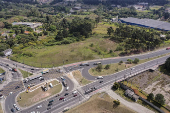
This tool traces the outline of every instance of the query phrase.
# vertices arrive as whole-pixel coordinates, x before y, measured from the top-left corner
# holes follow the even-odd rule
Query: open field
[[[161,9],[160,8],[164,6],[160,6],[156,5],[155,6],[151,6],[150,9],[152,10],[156,9],[155,10]]]
[[[0,69],[0,73],[1,73],[5,72],[1,67]]]
[[[21,69],[18,70],[22,73],[23,78],[24,78],[28,77],[32,75],[32,73],[30,73]]]
[[[55,81],[57,80],[50,82],[53,84],[53,88],[48,89],[48,91],[44,92],[41,87],[31,92],[25,93],[27,92],[23,92],[18,95],[17,100],[18,104],[22,107],[27,107],[36,103],[48,97],[58,93],[61,91],[62,87],[62,85],[60,84],[56,84],[54,83],[59,83]],[[21,101],[20,99],[19,97],[21,97]],[[49,86],[49,83],[48,84]]]
[[[122,104],[121,104],[118,106],[113,103],[114,99],[113,99],[105,93],[99,93],[95,95],[90,98],[89,100],[82,104],[77,106],[74,108],[66,112],[67,113],[134,113],[136,112],[128,108]]]
[[[117,45],[116,43],[108,39],[104,38],[103,37],[102,39],[103,35],[96,35],[92,37],[87,39],[84,41],[77,42],[67,45],[59,45],[51,46],[33,47],[35,48],[29,47],[22,50],[20,51],[25,52],[29,52],[33,53],[33,56],[31,57],[25,56],[21,56],[14,54],[12,58],[11,59],[15,60],[22,63],[24,61],[25,64],[37,67],[50,67],[63,65],[63,61],[64,59],[64,64],[68,64],[70,63],[82,61],[86,60],[99,59],[105,57],[105,58],[112,57],[116,55],[116,53],[109,53],[110,50],[115,50]]]
[[[138,64],[132,64],[134,63],[130,64],[125,63],[127,62],[121,64],[120,66],[119,63],[110,64],[110,68],[108,69],[104,69],[106,65],[102,65],[103,68],[101,72],[97,71],[96,68],[97,67],[94,67],[90,69],[89,68],[89,73],[93,76],[104,76],[112,74],[117,72],[131,67],[145,62],[158,58],[169,54],[164,54],[166,55],[163,55],[155,57],[142,60],[141,61],[140,59]]]
[[[90,83],[92,82],[88,80],[83,77],[80,71],[76,70],[78,71],[73,71],[72,73],[74,77],[80,85],[84,86],[85,85],[89,83]]]

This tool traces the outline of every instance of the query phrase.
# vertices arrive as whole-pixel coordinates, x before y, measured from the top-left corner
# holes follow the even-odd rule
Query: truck
[[[62,81],[62,82],[65,87],[67,87],[67,84],[65,80]]]
[[[42,71],[42,74],[48,73],[49,71],[49,69],[46,69]]]

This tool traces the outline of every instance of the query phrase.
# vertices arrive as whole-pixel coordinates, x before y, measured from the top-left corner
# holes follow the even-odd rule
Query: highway
[[[20,111],[22,113],[29,113],[33,111],[39,111],[42,113],[56,113],[60,111],[63,111],[64,109],[65,108],[78,103],[79,101],[83,100],[86,96],[87,95],[92,95],[93,93],[93,92],[86,94],[85,91],[87,91],[95,87],[95,92],[99,91],[102,88],[108,85],[112,84],[116,81],[118,81],[129,77],[136,74],[136,73],[141,72],[145,70],[149,69],[154,66],[156,66],[165,62],[165,61],[170,55],[158,58],[154,60],[141,64],[138,65],[132,68],[127,69],[104,77],[103,79],[99,79],[99,80],[95,77],[90,75],[88,72],[88,70],[97,65],[92,65],[96,62],[100,62],[103,64],[107,64],[116,63],[122,60],[123,61],[127,61],[127,59],[132,59],[132,60],[136,58],[143,59],[151,58],[152,57],[159,56],[166,53],[170,53],[170,50],[165,50],[164,48],[164,50],[152,52],[150,53],[138,55],[133,56],[125,57],[112,58],[104,60],[98,60],[89,62],[90,66],[87,66],[79,67],[79,64],[66,66],[65,67],[66,72],[67,72],[78,69],[82,69],[82,74],[86,79],[95,81],[91,83],[76,90],[79,92],[76,94],[79,94],[75,97],[71,94],[74,87],[74,85],[70,79],[68,78],[66,78],[70,87],[68,92],[70,93],[66,98],[66,100],[64,101],[58,99],[61,97],[65,97],[62,95],[64,95],[66,91],[65,90],[61,93],[59,97],[53,97],[44,101],[33,106]],[[14,103],[12,103],[16,101],[14,99],[11,95],[6,98],[6,103],[4,104],[9,106],[6,108],[7,113],[10,113],[10,111],[9,111]],[[50,110],[47,110],[47,104],[51,99],[55,100]],[[38,105],[42,105],[43,107],[39,109],[35,109]],[[100,81],[101,80],[104,82],[100,83]]]

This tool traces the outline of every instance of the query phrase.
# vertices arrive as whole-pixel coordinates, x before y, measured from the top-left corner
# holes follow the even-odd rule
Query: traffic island
[[[35,87],[31,89],[32,88],[28,89],[31,91],[28,91],[28,90],[21,93],[17,96],[17,101],[20,107],[27,107],[36,103],[49,97],[54,95],[58,93],[62,90],[62,86],[61,83],[60,83],[56,80],[52,80],[54,81],[50,81],[46,84],[45,82],[44,85],[40,86],[41,85],[37,86],[33,86]],[[47,89],[47,91],[44,91],[43,87],[46,87]],[[52,83],[52,87],[50,87],[50,83]]]

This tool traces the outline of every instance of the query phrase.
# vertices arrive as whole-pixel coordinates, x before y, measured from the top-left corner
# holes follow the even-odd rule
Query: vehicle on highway
[[[25,66],[22,67],[25,68]]]
[[[101,62],[96,62],[92,65],[97,65],[101,64]]]
[[[51,107],[50,105],[47,109],[47,110],[51,109]]]
[[[43,105],[39,105],[38,107],[37,105],[37,109],[41,108],[42,106]]]
[[[65,80],[63,81],[62,82],[65,87],[67,87],[67,84]]]
[[[63,80],[64,80],[64,77],[62,76],[59,77]]]
[[[13,92],[10,92],[9,95],[13,94]]]
[[[51,106],[52,104],[53,103],[49,103],[48,106]]]
[[[67,85],[66,90],[67,92],[69,88],[69,87]]]
[[[64,98],[65,97],[60,97],[59,101],[60,100],[63,100]]]
[[[89,63],[87,62],[83,63],[81,63],[80,66],[89,66]]]
[[[15,72],[16,72],[18,71],[14,68],[11,69]]]
[[[50,100],[49,103],[51,103],[55,100]]]
[[[170,48],[169,46],[168,48],[165,49],[168,50],[170,49]]]
[[[19,111],[21,109],[18,107],[16,107],[16,110]]]
[[[53,88],[53,86],[51,82],[49,85],[50,88]]]
[[[65,93],[65,95],[64,96],[70,95],[68,94],[70,93]]]
[[[31,70],[34,70],[34,68],[31,68]]]
[[[12,72],[12,68],[8,68],[10,72],[11,70]]]
[[[9,66],[9,64],[6,64],[6,66]]]
[[[77,95],[78,94],[74,94],[73,97],[76,97]]]
[[[102,81],[98,82],[100,83],[104,82]]]
[[[15,112],[15,111],[12,107],[11,112]]]
[[[1,93],[3,90],[0,90]]]
[[[15,89],[21,88],[20,87],[20,86],[16,86]]]
[[[15,104],[13,104],[13,107],[16,108],[18,106]]]
[[[77,92],[77,90],[76,90],[72,92],[72,94],[76,94]]]
[[[63,101],[67,100],[65,99],[64,97]]]
[[[103,79],[103,76],[98,76],[97,79]]]
[[[46,69],[42,71],[42,74],[48,73],[49,71],[49,69]]]
[[[35,113],[35,111],[30,112],[33,113]]]
[[[39,77],[40,81],[44,80],[44,77],[40,77],[40,79]]]
[[[136,68],[131,68],[131,70],[134,70]]]

